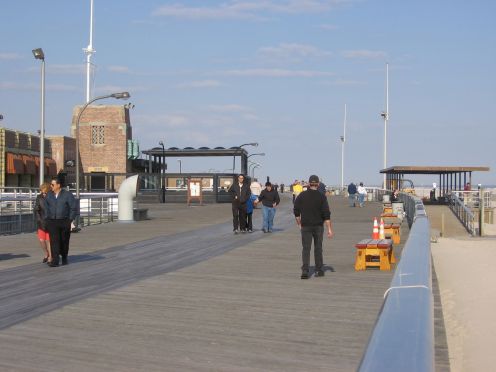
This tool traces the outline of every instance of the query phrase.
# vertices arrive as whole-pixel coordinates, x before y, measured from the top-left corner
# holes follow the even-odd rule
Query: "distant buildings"
[[[145,171],[144,162],[137,159],[139,152],[137,141],[133,140],[128,106],[92,105],[86,108],[80,120],[79,131],[80,169],[80,187],[82,191],[89,190],[117,190],[120,184],[125,178],[128,173]],[[19,187],[38,187],[40,163],[39,155],[40,147],[40,137],[36,135],[0,127],[0,187],[14,186]],[[71,129],[71,137],[61,136],[45,136],[45,177],[47,181],[61,171],[67,173],[66,182],[70,185],[74,186],[76,178],[75,166],[76,158],[76,120],[82,106],[76,106],[73,111]]]

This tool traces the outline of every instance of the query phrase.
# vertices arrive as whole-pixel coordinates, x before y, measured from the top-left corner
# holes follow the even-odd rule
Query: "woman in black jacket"
[[[51,263],[51,254],[49,234],[47,230],[45,217],[45,207],[46,209],[45,199],[50,189],[50,183],[43,183],[40,187],[40,194],[37,195],[35,203],[34,212],[36,217],[37,225],[37,235],[42,249],[44,253],[43,263]]]

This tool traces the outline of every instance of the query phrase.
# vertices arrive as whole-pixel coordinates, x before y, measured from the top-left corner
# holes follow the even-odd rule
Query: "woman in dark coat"
[[[51,263],[51,254],[49,234],[46,228],[45,211],[45,200],[46,196],[50,189],[50,183],[43,183],[40,187],[40,194],[37,195],[35,203],[34,212],[36,217],[37,225],[37,235],[42,249],[44,253],[43,263]]]

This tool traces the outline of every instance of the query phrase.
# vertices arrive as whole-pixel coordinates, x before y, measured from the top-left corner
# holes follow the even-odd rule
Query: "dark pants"
[[[252,231],[253,229],[252,222],[253,212],[249,213],[246,214],[247,219],[246,217],[247,222],[246,226],[247,230]]]
[[[302,263],[303,261],[302,270],[304,272],[308,272],[310,263],[310,255],[312,240],[314,241],[314,251],[315,269],[316,271],[323,270],[323,255],[322,251],[323,233],[324,229],[323,226],[302,226],[301,229],[302,247],[303,245],[302,254]]]
[[[246,230],[246,203],[242,203],[234,202],[233,204],[232,202],[233,224],[233,230]]]
[[[50,242],[52,258],[56,264],[58,261],[59,255],[63,257],[63,258],[67,258],[69,249],[69,244],[71,232],[71,223],[69,219],[47,219],[47,229],[49,233],[50,238]]]

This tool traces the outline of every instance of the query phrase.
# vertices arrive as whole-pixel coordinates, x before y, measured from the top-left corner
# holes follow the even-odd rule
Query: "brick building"
[[[39,179],[40,160],[39,156],[40,146],[40,137],[36,135],[0,127],[0,187],[10,186],[17,187],[38,187]],[[52,157],[52,142],[47,138],[45,138],[44,174],[46,180],[57,173],[57,165],[55,161]]]
[[[132,144],[137,144],[132,139],[132,128],[130,122],[129,109],[121,105],[90,105],[84,111],[79,122],[80,174],[84,176],[80,180],[81,190],[116,190],[125,178],[126,174],[134,171],[132,158],[138,155],[132,156]],[[82,106],[78,106],[73,109],[71,132],[72,137],[76,138],[76,121]]]

